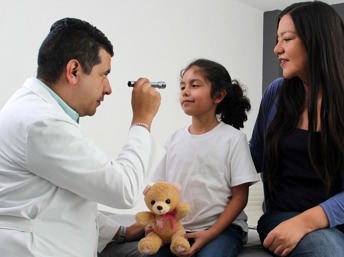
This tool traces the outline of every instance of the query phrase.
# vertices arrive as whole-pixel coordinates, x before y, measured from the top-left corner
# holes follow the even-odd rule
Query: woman
[[[344,214],[344,59],[344,27],[341,18],[329,5],[317,1],[293,4],[282,11],[278,19],[277,42],[274,51],[278,57],[283,73],[283,77],[274,81],[265,92],[250,143],[251,153],[258,171],[263,173],[266,211],[259,221],[258,230],[262,242],[272,255],[283,256],[342,256],[344,251],[344,236],[343,232]]]

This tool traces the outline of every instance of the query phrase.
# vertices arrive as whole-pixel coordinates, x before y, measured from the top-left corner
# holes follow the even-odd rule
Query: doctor
[[[24,84],[9,100],[0,112],[0,251],[2,257],[17,256],[95,257],[111,240],[122,240],[124,230],[97,211],[97,203],[119,208],[127,208],[135,205],[141,193],[154,161],[156,146],[150,134],[150,126],[160,104],[160,94],[151,86],[148,79],[142,78],[137,81],[132,93],[132,102],[133,116],[126,143],[116,160],[110,159],[97,147],[93,141],[85,137],[78,123],[79,117],[94,114],[106,95],[111,94],[111,87],[107,76],[110,72],[113,53],[113,46],[104,34],[95,27],[84,21],[71,18],[65,18],[54,23],[39,50],[38,61],[37,78],[29,78]]]

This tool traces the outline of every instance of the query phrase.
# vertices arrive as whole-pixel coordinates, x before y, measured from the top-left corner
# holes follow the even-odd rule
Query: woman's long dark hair
[[[279,172],[279,146],[282,138],[293,131],[297,126],[304,107],[305,99],[308,98],[309,134],[308,139],[309,159],[316,172],[322,179],[329,195],[332,195],[340,191],[340,173],[344,163],[344,45],[344,28],[342,20],[332,7],[324,3],[315,1],[294,4],[286,8],[279,16],[278,23],[284,15],[289,14],[293,20],[297,33],[304,45],[308,56],[308,81],[309,89],[306,95],[302,81],[297,77],[284,80],[279,92],[279,100],[276,114],[268,129],[265,154],[267,162],[268,173],[268,179],[270,190],[274,191],[274,187],[278,188]],[[322,90],[322,101],[320,114],[322,124],[318,124],[317,98],[319,90]],[[317,125],[321,125],[321,134],[320,145],[317,145],[315,139]],[[320,152],[322,160],[318,159]],[[323,168],[323,173],[319,172]]]
[[[216,114],[220,120],[227,124],[231,125],[236,128],[239,129],[244,127],[244,122],[247,121],[247,113],[251,107],[249,99],[244,95],[245,91],[237,80],[232,80],[230,75],[224,66],[216,62],[206,59],[197,59],[191,63],[184,69],[181,72],[181,79],[186,71],[192,67],[196,67],[200,68],[202,74],[211,84],[211,96],[215,98],[219,94],[224,90],[226,91],[226,95],[224,99],[219,103],[216,109]]]

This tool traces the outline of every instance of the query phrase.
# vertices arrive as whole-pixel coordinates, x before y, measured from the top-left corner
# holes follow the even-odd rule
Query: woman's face
[[[305,47],[302,42],[296,31],[294,23],[290,15],[288,14],[282,17],[279,23],[277,34],[278,39],[274,51],[280,61],[280,65],[283,71],[283,76],[288,79],[295,77],[299,77],[306,85],[308,80],[307,75],[307,68],[308,56]]]

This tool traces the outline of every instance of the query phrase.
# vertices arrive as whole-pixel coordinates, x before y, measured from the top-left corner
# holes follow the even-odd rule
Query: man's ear
[[[79,74],[81,71],[81,67],[80,62],[75,59],[73,59],[69,61],[66,66],[66,75],[67,79],[70,83],[75,84],[77,83]]]

